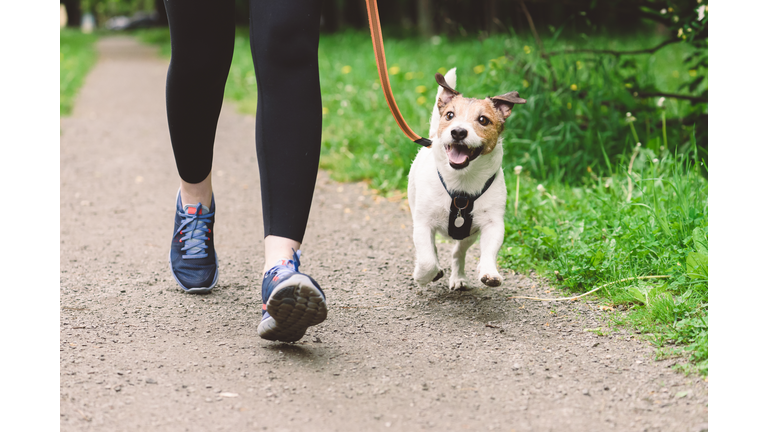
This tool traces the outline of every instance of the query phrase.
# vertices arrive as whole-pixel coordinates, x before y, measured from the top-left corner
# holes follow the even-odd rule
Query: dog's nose
[[[466,138],[468,133],[466,129],[460,128],[456,128],[451,131],[451,135],[454,140],[462,140]]]

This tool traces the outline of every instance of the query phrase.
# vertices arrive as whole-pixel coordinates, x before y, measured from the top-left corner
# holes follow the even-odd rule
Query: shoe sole
[[[202,287],[188,288],[183,285],[176,276],[173,270],[172,265],[171,255],[169,251],[169,266],[173,277],[183,292],[190,294],[206,294],[210,293],[217,283],[218,277],[218,262],[217,255],[215,255],[216,270],[214,276],[212,283],[209,287]]]
[[[316,325],[324,321],[327,316],[327,306],[322,293],[312,282],[308,276],[301,274],[295,274],[283,282],[274,289],[266,305],[270,317],[262,320],[258,327],[258,333],[261,338],[274,341],[291,342],[297,341],[303,337],[308,327]]]

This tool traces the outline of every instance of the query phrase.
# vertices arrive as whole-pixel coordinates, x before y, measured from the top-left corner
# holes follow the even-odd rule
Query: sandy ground
[[[558,295],[529,274],[506,273],[503,286],[450,293],[446,278],[421,291],[410,278],[413,264],[410,217],[402,201],[391,201],[370,195],[364,184],[339,184],[320,173],[302,257],[302,269],[318,280],[328,296],[329,318],[294,345],[264,341],[255,334],[260,317],[261,214],[252,116],[242,116],[226,103],[220,117],[213,174],[217,205],[217,250],[220,262],[220,280],[212,295],[183,295],[170,275],[167,258],[172,229],[177,178],[166,124],[164,94],[167,65],[153,50],[127,38],[109,38],[99,42],[100,59],[82,88],[72,116],[61,120],[61,431],[167,431],[254,430],[345,431],[349,430],[660,431],[702,431],[708,428],[708,384],[699,377],[685,376],[670,369],[675,360],[655,361],[652,347],[628,329],[610,330],[610,313],[587,301],[554,304],[507,299],[513,295]],[[470,251],[468,267],[474,269],[478,254],[476,245]],[[449,244],[439,244],[441,260],[447,262]],[[602,337],[585,329],[603,328],[610,334]]]

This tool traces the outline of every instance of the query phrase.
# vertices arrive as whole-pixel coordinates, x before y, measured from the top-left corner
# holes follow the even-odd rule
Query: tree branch
[[[543,44],[537,32],[535,25],[529,12],[525,4],[525,0],[518,0],[522,10],[526,17],[530,28],[535,38],[539,48],[542,53],[544,53],[544,49]]]
[[[641,50],[625,51],[603,50],[584,49],[570,50],[555,51],[543,54],[545,57],[566,54],[585,53],[604,54],[608,54],[616,56],[643,54],[650,54],[654,53],[663,47],[672,43],[679,42],[681,39],[673,38],[665,41],[654,47]]]

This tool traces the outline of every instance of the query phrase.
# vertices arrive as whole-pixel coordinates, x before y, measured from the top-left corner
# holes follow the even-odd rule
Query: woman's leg
[[[177,167],[181,182],[181,199],[184,204],[203,204],[209,208],[212,194],[210,178],[215,134],[223,98],[225,84],[231,63],[234,45],[235,29],[234,0],[218,0],[214,1],[196,0],[170,1],[165,0],[165,4],[168,16],[171,38],[172,55],[167,77],[166,94],[167,113],[170,135]]]
[[[323,321],[327,315],[326,297],[315,280],[299,271],[299,247],[305,232],[317,174],[320,150],[322,111],[317,56],[321,0],[293,0],[289,1],[251,0],[251,47],[258,86],[258,99],[256,129],[256,143],[261,183],[263,215],[265,228],[265,275],[262,281],[263,316],[258,328],[258,335],[268,340],[295,341],[303,336],[307,328]]]
[[[317,58],[321,4],[321,0],[296,0],[288,1],[252,0],[250,5],[251,27],[251,48],[258,86],[258,100],[256,124],[256,146],[260,173],[265,237],[265,271],[281,259],[291,259],[294,249],[298,250],[306,229],[318,168],[321,138],[322,108]]]
[[[233,53],[235,32],[234,13],[234,0],[205,1],[201,0],[165,0],[169,22],[172,54],[167,76],[166,94],[167,116],[171,140],[180,181],[180,189],[176,204],[175,226],[169,258],[172,275],[183,290],[189,293],[208,293],[216,284],[218,276],[218,264],[214,244],[214,230],[215,204],[213,199],[210,174],[212,164],[214,140],[226,81]]]

